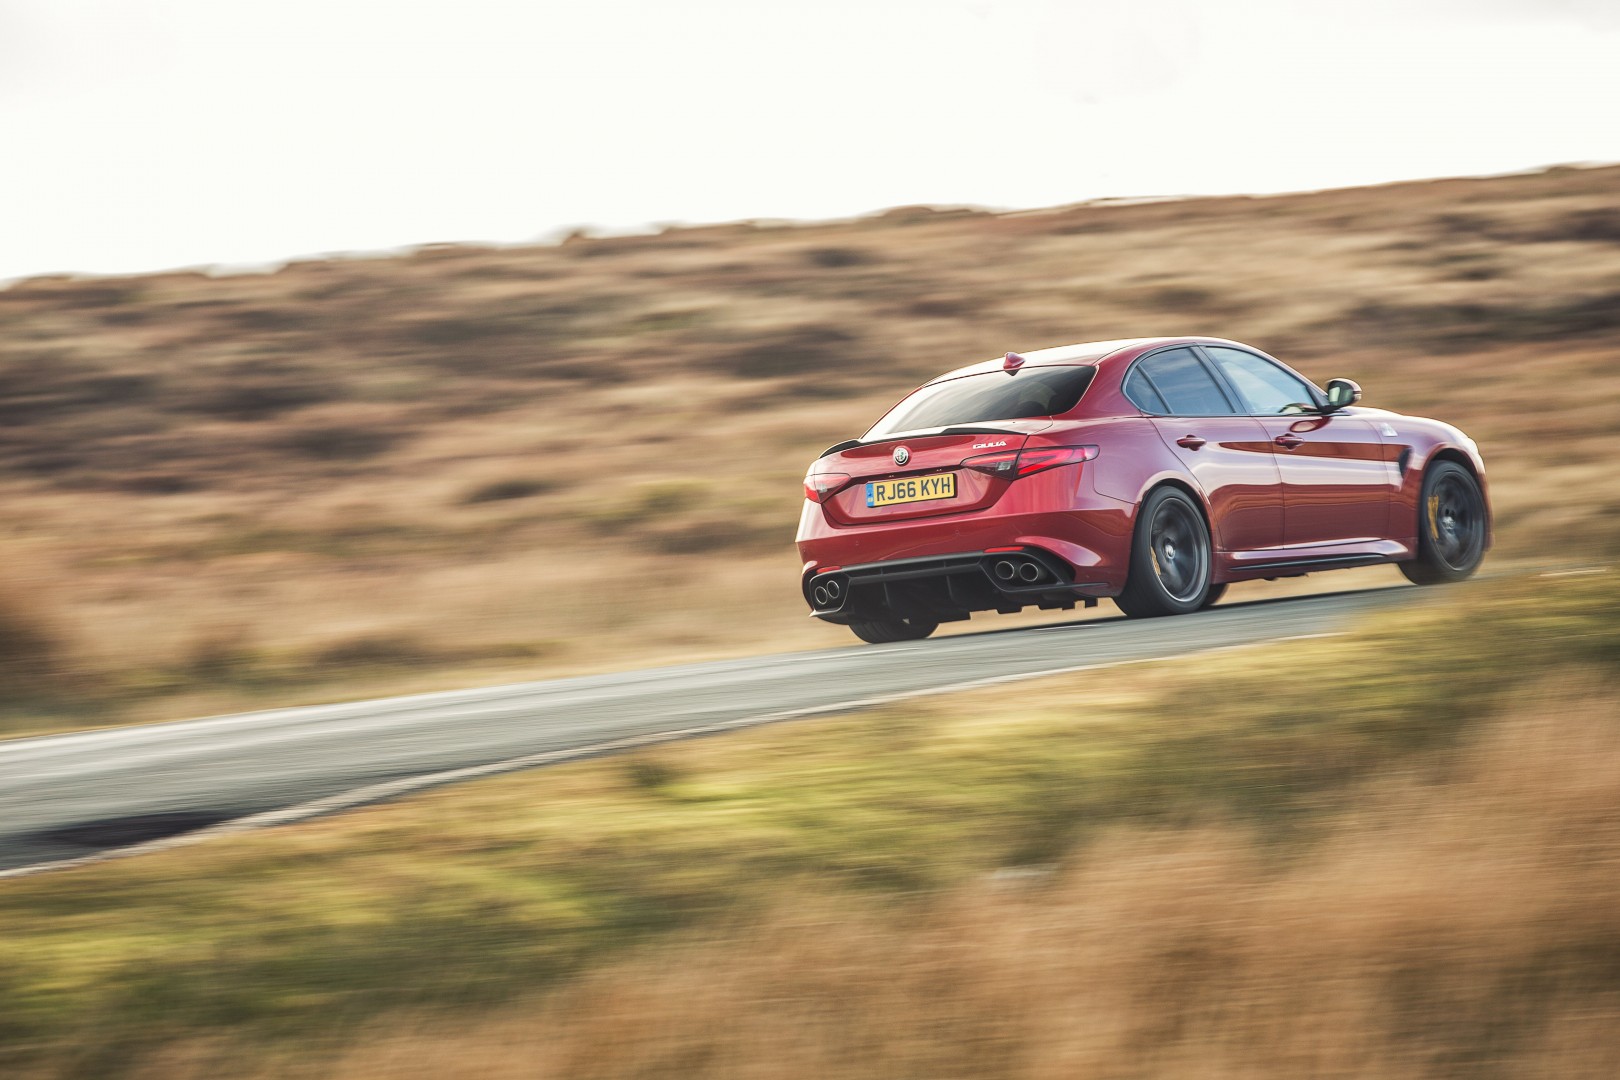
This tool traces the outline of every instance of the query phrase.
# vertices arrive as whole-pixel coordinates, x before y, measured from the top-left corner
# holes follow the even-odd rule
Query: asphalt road
[[[848,647],[425,695],[300,708],[0,742],[0,872],[79,857],[211,828],[256,815],[255,824],[291,820],[479,775],[795,715],[833,711],[944,688],[1334,631],[1356,614],[1408,599],[1415,590],[1394,588],[1225,605],[1192,616],[1142,621],[1107,619],[959,635],[920,642]]]

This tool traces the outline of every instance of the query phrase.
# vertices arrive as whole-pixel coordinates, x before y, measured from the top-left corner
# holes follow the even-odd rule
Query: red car
[[[804,595],[816,617],[849,627],[869,643],[916,639],[976,611],[1015,612],[1027,606],[1066,610],[1110,596],[1128,616],[1189,613],[1214,603],[1231,583],[1392,561],[1417,584],[1460,580],[1475,572],[1492,540],[1483,462],[1474,441],[1449,424],[1358,406],[1357,385],[1337,378],[1322,389],[1258,349],[1234,341],[1197,337],[1100,341],[1015,355],[950,371],[911,392],[861,437],[828,448],[808,469],[798,538]]]

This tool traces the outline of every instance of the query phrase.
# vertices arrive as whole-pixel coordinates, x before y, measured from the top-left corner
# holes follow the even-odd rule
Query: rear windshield
[[[923,386],[893,408],[863,437],[868,439],[898,432],[1020,418],[1043,418],[1067,412],[1077,404],[1096,372],[1093,366],[1026,367],[1014,372],[990,371]]]

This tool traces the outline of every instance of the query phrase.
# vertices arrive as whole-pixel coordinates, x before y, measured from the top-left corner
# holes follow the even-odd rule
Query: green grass
[[[1312,824],[1343,804],[1356,781],[1429,765],[1500,702],[1570,672],[1612,678],[1620,661],[1620,596],[1607,576],[1448,588],[1405,611],[1377,616],[1351,635],[1177,663],[1050,678],[486,781],[329,820],[86,869],[0,883],[0,1073],[31,1066],[61,1075],[114,1076],[152,1047],[202,1034],[282,1053],[314,1054],[342,1044],[357,1025],[404,1010],[472,1011],[547,987],[674,931],[746,920],[802,894],[850,893],[924,905],[948,888],[1002,868],[1069,861],[1101,829],[1124,822],[1171,826],[1234,818],[1252,823],[1282,859],[1312,840]]]

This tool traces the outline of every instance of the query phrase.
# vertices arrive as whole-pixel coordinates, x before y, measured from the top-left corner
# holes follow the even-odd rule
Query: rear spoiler
[[[1026,432],[986,425],[958,425],[934,429],[920,429],[912,431],[889,434],[868,440],[858,439],[847,440],[834,445],[821,452],[818,459],[859,446],[899,440],[907,438],[923,438],[941,435],[999,434],[1012,435],[1026,435]]]

